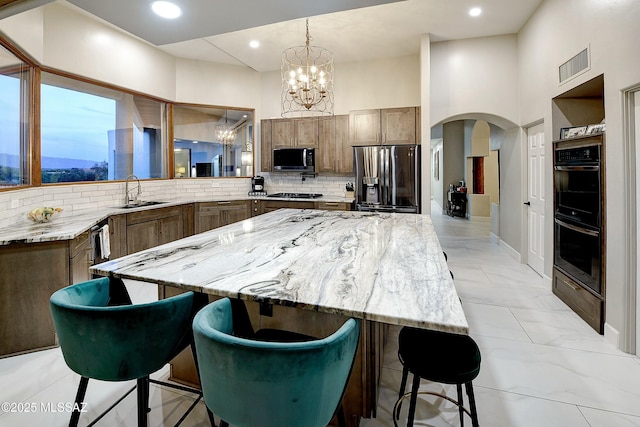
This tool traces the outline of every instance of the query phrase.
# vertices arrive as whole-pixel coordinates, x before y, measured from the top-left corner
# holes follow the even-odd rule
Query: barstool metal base
[[[471,412],[458,401],[452,398],[445,394],[429,391],[418,391],[416,395],[432,395],[443,398],[456,405],[459,409],[463,411],[473,420],[473,416]],[[412,397],[412,392],[407,392],[398,399],[395,404],[392,413],[393,418],[395,427],[398,427],[397,421],[399,420],[400,413],[402,402],[406,399]]]

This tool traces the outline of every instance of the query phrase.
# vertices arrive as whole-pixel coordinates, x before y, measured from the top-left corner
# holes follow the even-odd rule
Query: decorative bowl
[[[37,223],[45,223],[50,221],[64,209],[57,207],[56,208],[50,207],[39,207],[33,209],[27,214],[28,218]]]

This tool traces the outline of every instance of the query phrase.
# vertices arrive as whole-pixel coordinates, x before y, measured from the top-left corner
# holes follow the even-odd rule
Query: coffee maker
[[[265,190],[264,189],[264,177],[260,176],[254,176],[251,180],[252,189],[249,193],[250,196],[266,196],[267,194]]]

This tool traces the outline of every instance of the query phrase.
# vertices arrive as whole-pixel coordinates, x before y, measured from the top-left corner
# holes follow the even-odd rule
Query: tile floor
[[[640,358],[618,351],[592,330],[550,292],[549,285],[528,267],[515,261],[498,245],[489,238],[489,223],[447,217],[435,213],[433,220],[443,248],[447,253],[471,331],[482,352],[482,365],[480,374],[474,384],[481,426],[504,427],[554,426],[591,427],[621,427],[640,426]],[[0,411],[0,427],[33,426],[66,426],[70,415],[58,403],[73,402],[79,377],[67,368],[59,350],[53,349],[0,360],[0,401],[13,403],[12,409],[23,412]],[[377,418],[362,420],[362,427],[393,427],[391,412],[396,399],[401,375],[401,367],[397,359],[394,335],[398,329],[393,328],[386,352]],[[151,385],[150,426],[173,426],[194,399],[181,392]],[[449,402],[424,395],[418,402],[415,426],[459,426],[457,410]],[[80,425],[84,426],[131,385],[90,380],[87,396],[88,413],[82,415]],[[102,420],[97,426],[136,426],[136,405],[133,393]],[[182,425],[190,427],[209,426],[204,405],[200,402]],[[134,301],[150,300],[155,296],[149,286],[130,284]],[[422,382],[423,389],[442,390],[442,385]],[[156,378],[166,378],[169,372],[167,367],[156,374]],[[403,425],[408,405],[404,405],[399,425]],[[455,393],[448,385],[446,389],[452,397]]]

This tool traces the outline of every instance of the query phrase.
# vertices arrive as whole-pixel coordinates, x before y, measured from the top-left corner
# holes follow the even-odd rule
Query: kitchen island
[[[430,218],[426,215],[283,209],[100,264],[90,268],[93,274],[154,283],[166,288],[190,290],[218,297],[236,298],[258,306],[260,326],[273,326],[271,319],[283,318],[275,325],[308,334],[309,328],[327,335],[347,317],[363,318],[360,349],[345,400],[345,410],[350,419],[374,416],[384,337],[384,325],[391,324],[431,329],[463,334],[468,333],[468,325]]]

